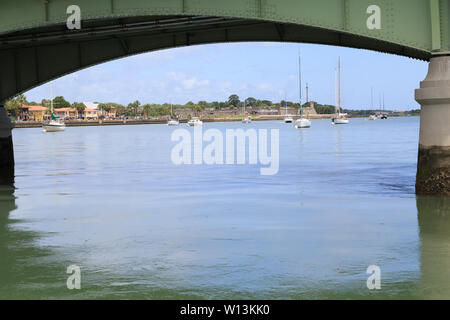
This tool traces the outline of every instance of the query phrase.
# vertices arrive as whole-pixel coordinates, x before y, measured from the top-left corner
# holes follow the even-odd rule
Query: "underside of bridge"
[[[135,54],[167,48],[213,43],[252,41],[271,41],[312,43],[361,48],[427,60],[432,56],[426,51],[352,34],[302,25],[255,20],[202,16],[142,16],[110,19],[83,20],[83,27],[79,30],[68,30],[65,24],[60,24],[23,30],[0,35],[0,101],[4,100],[60,76],[103,62]]]

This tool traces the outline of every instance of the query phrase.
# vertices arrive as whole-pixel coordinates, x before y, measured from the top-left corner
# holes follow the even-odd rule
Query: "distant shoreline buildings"
[[[190,101],[183,105],[175,105],[167,103],[161,104],[142,104],[137,100],[126,105],[110,102],[106,103],[88,102],[75,102],[71,103],[60,96],[53,99],[53,113],[64,120],[90,120],[147,119],[160,119],[173,118],[188,119],[192,117],[211,118],[230,118],[242,115],[244,111],[251,116],[258,117],[294,116],[299,113],[300,104],[288,101],[282,101],[274,103],[268,100],[260,100],[253,98],[248,98],[243,101],[235,94],[226,101],[215,101],[211,102],[203,101],[196,103]],[[5,102],[5,106],[12,121],[21,122],[31,121],[36,122],[42,122],[48,120],[51,116],[50,105],[52,101],[43,99],[41,103],[28,102],[23,94]],[[303,105],[304,113],[312,117],[318,117],[336,114],[336,106],[309,101]],[[391,111],[382,109],[373,110],[363,109],[359,110],[345,109],[343,111],[353,117],[368,117],[372,114],[385,113],[394,116],[420,115],[420,110],[402,111]]]
[[[116,109],[111,106],[108,111],[99,108],[99,104],[90,102],[84,102],[85,108],[81,111],[74,107],[56,108],[53,109],[55,115],[65,120],[83,119],[88,120],[98,120],[104,118],[116,118]],[[37,105],[30,106],[28,105],[22,104],[20,108],[20,112],[17,118],[17,121],[30,121],[41,122],[50,119],[51,115],[49,108]]]

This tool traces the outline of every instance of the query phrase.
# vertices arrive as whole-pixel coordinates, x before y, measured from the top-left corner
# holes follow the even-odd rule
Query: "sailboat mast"
[[[50,96],[51,110],[51,114],[53,114],[53,97],[52,86],[53,82],[51,80],[50,85]]]
[[[371,110],[373,110],[373,86],[371,89]]]
[[[334,104],[337,112],[337,70],[335,67],[334,72]]]
[[[299,93],[300,111],[300,116],[303,117],[302,97],[302,84],[301,63],[301,53],[299,49]]]
[[[340,63],[340,56],[338,59],[338,112],[340,115],[341,111],[341,102],[340,89],[341,91],[340,84],[341,71],[340,68],[341,68]]]

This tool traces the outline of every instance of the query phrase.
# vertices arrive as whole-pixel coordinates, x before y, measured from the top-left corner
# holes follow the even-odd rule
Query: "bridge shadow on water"
[[[65,287],[65,270],[51,249],[39,245],[38,242],[44,235],[40,233],[23,227],[22,223],[26,223],[27,221],[10,216],[18,207],[16,203],[15,189],[14,185],[0,185],[0,299],[32,299],[59,298]],[[58,278],[60,285],[56,286],[49,284],[49,279],[53,279]]]
[[[420,246],[421,278],[418,292],[419,298],[432,299],[450,299],[450,201],[450,197],[421,197],[417,197],[418,220],[420,231]]]

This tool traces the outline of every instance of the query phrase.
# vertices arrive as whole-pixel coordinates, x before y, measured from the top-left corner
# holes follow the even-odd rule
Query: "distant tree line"
[[[275,103],[269,100],[260,100],[253,97],[242,99],[236,94],[231,94],[227,101],[212,101],[214,102],[200,101],[197,103],[190,101],[185,104],[176,104],[172,105],[168,103],[160,104],[142,104],[137,100],[126,105],[110,102],[105,102],[99,103],[99,109],[109,112],[114,107],[117,115],[117,116],[138,117],[157,117],[170,115],[175,116],[177,108],[191,108],[197,115],[206,109],[211,109],[218,110],[226,108],[236,109],[245,107],[261,107],[272,108],[287,107],[299,109],[300,105],[299,103],[283,100],[279,102]],[[43,99],[40,104],[33,101],[29,102],[24,94],[20,94],[10,100],[6,101],[5,107],[11,116],[16,117],[19,115],[21,105],[39,105],[50,108],[51,104],[51,100]],[[75,102],[71,103],[62,96],[58,96],[53,99],[53,108],[76,108],[79,113],[83,113],[86,107],[82,102]],[[325,105],[314,103],[315,109],[318,114],[334,114],[336,111],[336,107],[332,105]],[[379,110],[351,110],[345,109],[342,111],[354,115],[367,116]],[[420,110],[413,110],[406,112],[412,115],[416,115],[420,114]],[[302,105],[307,108],[310,103],[306,103]]]

